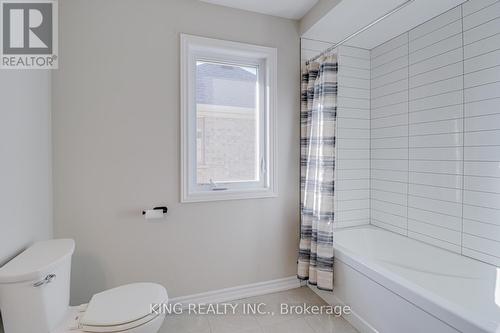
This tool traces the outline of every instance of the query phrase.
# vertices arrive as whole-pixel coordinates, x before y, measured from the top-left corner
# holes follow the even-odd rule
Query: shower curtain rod
[[[379,22],[397,12],[416,0],[408,0],[393,9],[364,27],[345,38],[339,42],[329,47],[316,56],[306,61],[306,64],[316,60],[325,54],[330,52],[336,48],[359,34],[370,28]]]

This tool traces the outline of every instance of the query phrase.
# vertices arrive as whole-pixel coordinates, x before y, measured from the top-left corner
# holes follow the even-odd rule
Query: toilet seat
[[[78,327],[81,331],[99,333],[126,331],[144,325],[153,320],[161,314],[151,312],[151,305],[167,303],[168,297],[167,293],[164,287],[158,284],[152,283],[134,283],[107,290],[94,295],[84,311],[78,318]]]

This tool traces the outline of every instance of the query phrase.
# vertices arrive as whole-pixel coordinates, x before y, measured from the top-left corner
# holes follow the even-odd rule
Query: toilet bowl
[[[166,303],[169,298],[164,287],[155,283],[134,283],[121,286],[95,294],[88,303],[74,307],[69,307],[69,297],[71,258],[75,245],[72,239],[60,239],[36,243],[0,268],[0,309],[3,319],[5,333],[82,333],[86,332],[101,333],[115,332],[132,333],[157,333],[166,315],[160,311],[153,311],[153,306]]]

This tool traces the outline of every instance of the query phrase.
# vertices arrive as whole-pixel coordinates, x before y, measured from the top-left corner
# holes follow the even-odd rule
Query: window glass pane
[[[196,84],[197,168],[197,184],[206,184],[224,182],[258,181],[260,177],[259,172],[259,141],[258,84],[258,71],[257,67],[201,61],[196,62]]]

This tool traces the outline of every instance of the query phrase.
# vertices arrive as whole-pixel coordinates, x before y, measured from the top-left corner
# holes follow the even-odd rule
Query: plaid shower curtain
[[[312,62],[305,66],[302,73],[301,108],[301,223],[298,268],[298,277],[323,290],[333,290],[333,233],[334,211],[334,185],[335,151],[337,97],[337,59],[335,55],[330,55],[322,58],[320,62]]]

